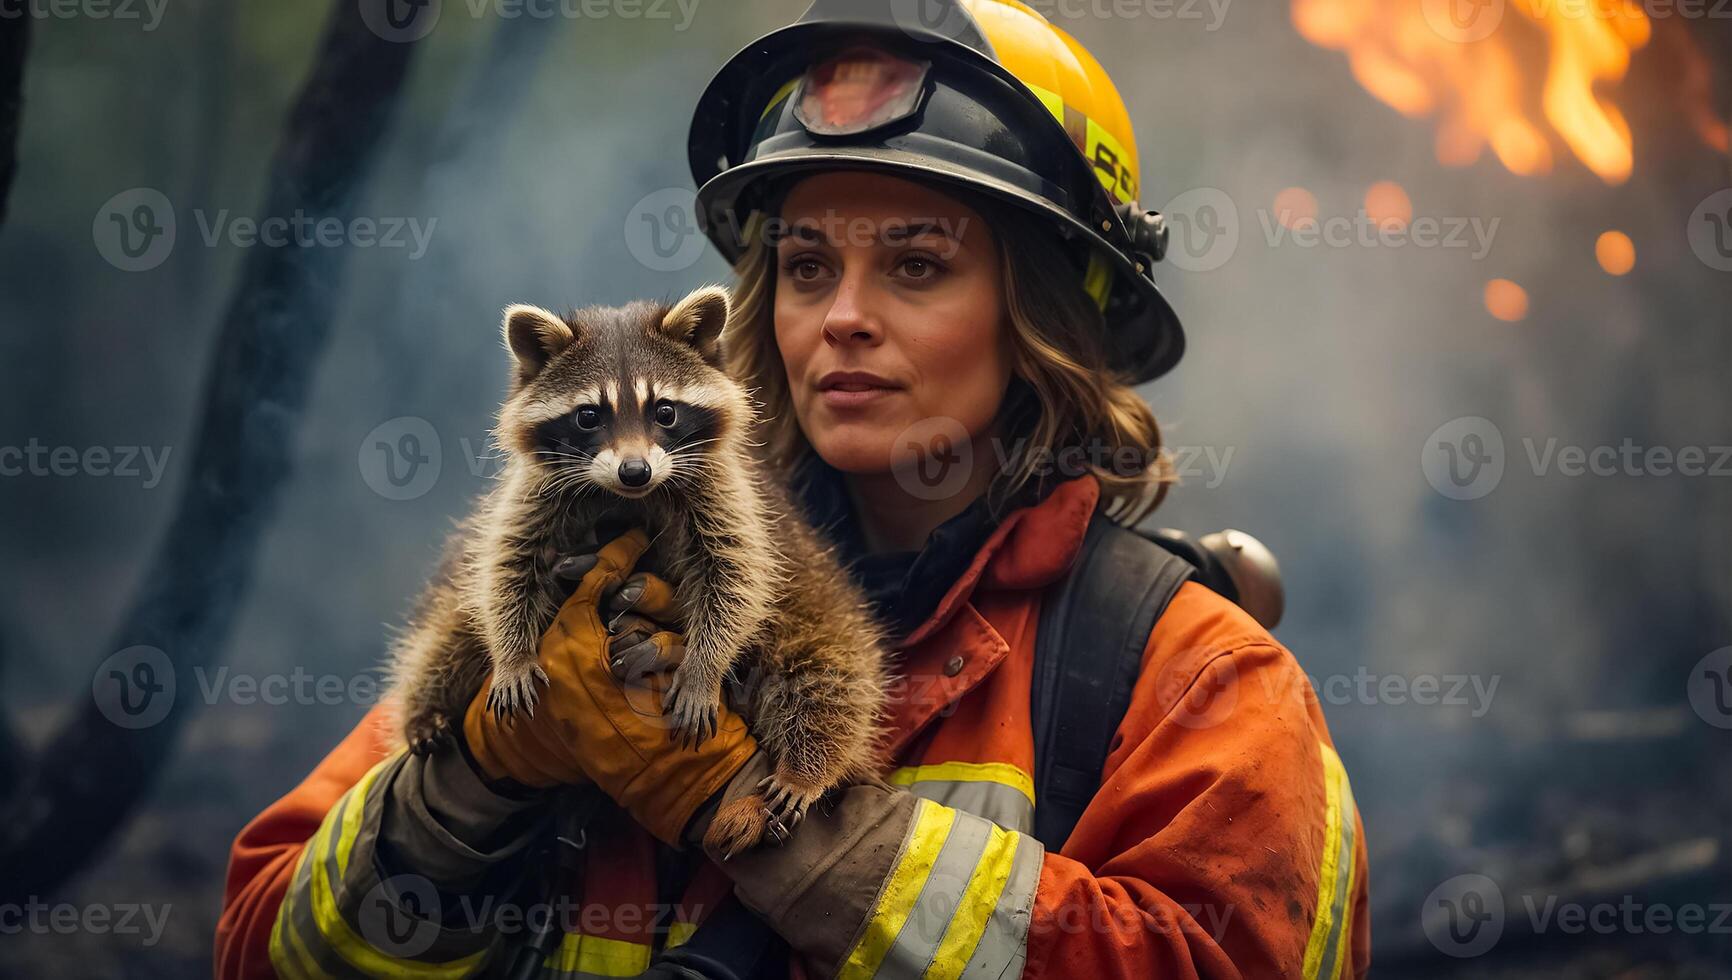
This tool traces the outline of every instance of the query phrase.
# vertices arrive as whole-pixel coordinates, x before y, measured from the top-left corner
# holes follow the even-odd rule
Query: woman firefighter
[[[456,753],[404,754],[374,711],[296,788],[248,824],[234,844],[215,949],[218,976],[841,976],[1013,978],[1360,977],[1369,962],[1366,849],[1349,782],[1296,659],[1229,599],[1179,576],[1146,621],[1112,612],[1151,590],[1140,576],[1091,577],[1088,595],[1058,603],[1090,543],[1154,509],[1168,481],[1152,412],[1130,387],[1169,371],[1184,349],[1180,325],[1151,278],[1164,244],[1159,217],[1138,208],[1138,156],[1124,103],[1089,52],[1018,0],[817,0],[800,21],[757,40],[723,66],[699,101],[689,143],[701,225],[737,270],[728,356],[760,400],[767,444],[813,523],[827,528],[898,650],[883,782],[837,790],[776,842],[722,860],[699,845],[719,806],[754,791],[768,766],[740,719],[724,709],[718,733],[693,750],[671,742],[660,719],[639,714],[611,671],[635,650],[679,642],[668,630],[611,637],[602,623],[621,607],[654,621],[662,583],[631,574],[644,539],[630,534],[569,562],[578,584],[538,653],[552,678],[533,717],[506,727],[471,709]],[[1085,703],[1081,725],[1066,725],[1036,648],[1056,642],[1059,665],[1084,663],[1106,617],[1136,624],[1122,716]],[[941,494],[910,478],[899,445],[934,418],[951,427],[949,445],[920,474],[949,482]],[[1104,764],[1046,766],[1097,724]],[[558,788],[591,783],[618,805],[580,812]]]

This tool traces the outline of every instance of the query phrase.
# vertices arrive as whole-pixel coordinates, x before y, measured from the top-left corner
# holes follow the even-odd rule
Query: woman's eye
[[[655,421],[660,425],[667,427],[673,426],[676,420],[677,414],[675,406],[670,403],[662,402],[655,408]]]
[[[786,274],[796,282],[812,282],[823,277],[825,270],[823,264],[811,256],[796,256],[786,262],[783,267]]]
[[[599,409],[593,406],[581,406],[576,413],[576,423],[581,430],[592,430],[599,427],[601,421]]]
[[[898,270],[904,278],[916,281],[928,281],[936,277],[942,270],[941,265],[934,259],[921,255],[911,255],[904,258],[899,265]]]

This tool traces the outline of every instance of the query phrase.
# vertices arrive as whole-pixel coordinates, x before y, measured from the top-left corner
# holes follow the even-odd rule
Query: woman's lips
[[[858,383],[852,384],[836,384],[819,392],[821,398],[827,406],[836,408],[861,407],[875,402],[900,390],[896,388]]]
[[[863,407],[902,389],[889,380],[868,372],[832,372],[821,377],[817,385],[819,396],[827,406],[834,408]]]

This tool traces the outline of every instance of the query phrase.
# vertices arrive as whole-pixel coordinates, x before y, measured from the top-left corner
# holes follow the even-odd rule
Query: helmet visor
[[[810,134],[835,137],[858,135],[910,117],[918,109],[931,62],[899,57],[881,48],[858,43],[811,65],[801,79],[793,96],[795,118]]]

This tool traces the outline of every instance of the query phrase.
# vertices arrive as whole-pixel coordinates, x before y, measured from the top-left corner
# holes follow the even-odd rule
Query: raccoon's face
[[[719,335],[728,313],[728,294],[719,287],[705,287],[670,307],[641,301],[617,308],[589,308],[561,318],[536,307],[514,306],[506,311],[504,330],[518,368],[513,391],[500,415],[499,442],[515,455],[544,471],[550,488],[581,489],[594,486],[624,498],[643,498],[671,480],[698,479],[750,416],[745,390],[719,369]]]

